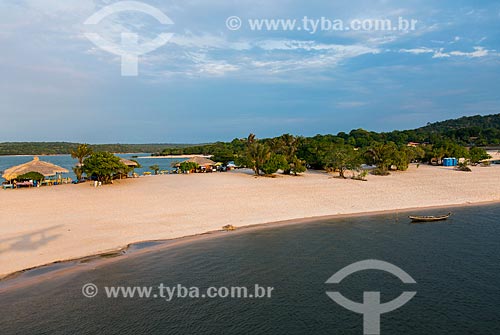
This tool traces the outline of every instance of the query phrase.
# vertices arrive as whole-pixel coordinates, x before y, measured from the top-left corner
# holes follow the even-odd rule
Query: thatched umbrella
[[[120,158],[121,163],[122,163],[127,166],[130,167],[137,167],[138,165],[138,163],[134,161],[123,158]]]
[[[66,169],[48,162],[40,161],[38,157],[35,156],[32,161],[16,166],[10,168],[4,171],[4,173],[2,176],[4,179],[9,181],[15,179],[19,176],[32,172],[35,172],[47,177],[53,176],[59,173],[66,173],[70,172]]]
[[[216,163],[208,158],[196,156],[187,160],[186,162],[193,162],[199,165],[200,166],[214,166]]]

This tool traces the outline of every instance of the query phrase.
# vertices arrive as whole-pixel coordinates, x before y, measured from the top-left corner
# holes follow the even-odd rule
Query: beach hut
[[[207,158],[199,156],[194,156],[187,160],[186,162],[193,162],[200,166],[201,169],[204,170],[208,171],[212,171],[212,170],[216,164],[217,163]]]
[[[138,167],[138,163],[134,161],[123,158],[120,158],[121,163],[122,163],[127,166],[133,168],[134,168]]]
[[[40,161],[36,155],[32,161],[16,166],[10,168],[4,171],[4,173],[2,176],[5,180],[10,181],[14,180],[21,176],[25,175],[29,173],[36,173],[41,175],[45,177],[52,177],[58,174],[66,173],[70,172],[66,169],[56,165],[48,162]]]
[[[133,171],[133,169],[138,167],[139,165],[137,162],[123,158],[120,158],[120,162],[125,165]],[[124,177],[126,178],[128,175],[128,173],[121,173],[117,176],[120,180],[121,179]]]

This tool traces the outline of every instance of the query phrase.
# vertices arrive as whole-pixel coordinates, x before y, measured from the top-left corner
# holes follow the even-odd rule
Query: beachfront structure
[[[203,170],[211,171],[216,165],[216,162],[213,161],[207,158],[198,156],[196,156],[187,160],[186,162],[192,162],[197,164]]]
[[[185,162],[193,162],[199,165],[200,166],[214,166],[216,163],[213,161],[207,158],[199,156],[195,156],[190,158]]]
[[[39,160],[39,159],[36,155],[32,161],[16,166],[10,168],[4,171],[3,178],[9,182],[17,179],[21,176],[25,175],[29,173],[37,173],[45,177],[52,177],[64,173],[70,172],[66,169],[51,163]]]
[[[134,161],[123,158],[120,158],[121,163],[122,163],[127,166],[131,168],[135,168],[138,167],[138,163]]]
[[[139,165],[137,162],[123,158],[120,158],[120,162],[125,165],[129,168],[133,169],[138,167]],[[120,179],[128,177],[128,174],[126,173],[120,173],[117,177]]]

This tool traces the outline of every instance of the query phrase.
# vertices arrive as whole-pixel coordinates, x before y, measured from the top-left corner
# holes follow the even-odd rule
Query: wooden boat
[[[453,213],[449,213],[445,215],[435,216],[409,216],[409,217],[412,221],[413,222],[431,222],[447,220],[452,214]]]
[[[234,231],[236,228],[232,225],[225,225],[227,226],[223,226],[222,229],[226,231]]]

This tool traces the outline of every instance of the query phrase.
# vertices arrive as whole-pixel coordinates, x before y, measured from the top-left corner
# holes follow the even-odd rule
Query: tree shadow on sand
[[[41,247],[58,238],[62,234],[55,234],[53,231],[61,227],[63,225],[56,225],[51,227],[35,231],[15,237],[4,239],[0,239],[0,253],[11,251],[32,251],[37,249]]]

